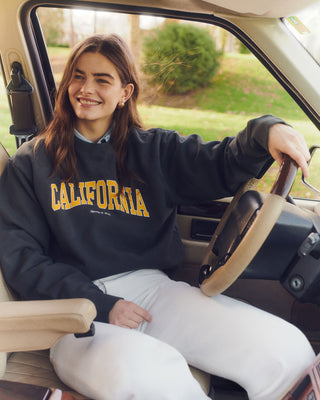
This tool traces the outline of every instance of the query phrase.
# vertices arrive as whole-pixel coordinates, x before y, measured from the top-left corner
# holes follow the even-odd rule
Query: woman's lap
[[[198,288],[194,288],[183,282],[172,281],[159,270],[138,271],[115,279],[108,279],[104,283],[107,293],[133,301],[147,310],[152,316],[152,323],[142,323],[139,329],[143,335],[138,332],[120,328],[116,330],[119,337],[119,329],[124,343],[139,342],[142,347],[151,345],[149,336],[156,338],[158,344],[146,351],[150,353],[165,343],[170,344],[161,348],[161,352],[180,361],[176,365],[171,363],[169,373],[179,375],[178,364],[184,380],[189,379],[192,387],[192,382],[180,360],[179,353],[192,365],[211,373],[233,380],[244,386],[252,399],[276,399],[299,375],[312,361],[314,356],[312,349],[302,333],[293,326],[280,319],[246,304],[221,295],[211,298],[205,297]],[[125,353],[131,354],[133,365],[137,363],[136,355],[129,351],[127,345],[120,345],[119,339],[114,342],[112,338],[114,330],[110,324],[100,324],[104,326],[95,342],[86,348],[86,354],[105,351],[105,356],[99,356],[99,361],[93,359],[89,362],[97,369],[106,368],[101,377],[111,373],[112,364],[125,363]],[[157,364],[161,370],[168,363],[163,360],[159,361],[155,352],[149,363],[138,363],[141,368],[151,369],[150,363],[157,369]],[[78,358],[78,351],[70,345],[68,358]],[[119,357],[119,352],[115,351],[118,346],[122,346],[124,358]],[[108,345],[103,345],[103,336],[108,337]],[[98,363],[106,363],[109,367],[101,367]],[[138,333],[137,338],[133,338],[132,332]],[[65,378],[66,374],[60,372],[59,375]],[[121,400],[131,398],[122,396]],[[64,352],[59,352],[65,358]],[[198,395],[197,399],[203,398]]]
[[[172,347],[163,342],[137,331],[97,322],[95,337],[77,339],[74,335],[68,335],[59,341],[51,350],[51,361],[58,375],[67,384],[81,393],[95,400],[130,400],[134,399],[141,400],[172,400],[176,399],[195,400],[207,400],[208,398],[203,392],[199,384],[193,377],[184,358]]]

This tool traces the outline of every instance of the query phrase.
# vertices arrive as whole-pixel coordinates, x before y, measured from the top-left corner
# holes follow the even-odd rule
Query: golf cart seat
[[[7,286],[0,271],[0,380],[23,383],[50,388],[57,388],[72,395],[76,399],[87,399],[80,394],[73,391],[60,381],[52,368],[49,358],[49,350],[60,338],[69,333],[85,333],[89,331],[96,314],[95,306],[90,300],[84,299],[51,300],[47,301],[17,301]],[[210,385],[210,376],[191,367],[193,373],[199,381],[206,393],[209,393]],[[0,175],[5,167],[9,157],[7,152],[0,143]],[[30,400],[39,400],[31,397]]]

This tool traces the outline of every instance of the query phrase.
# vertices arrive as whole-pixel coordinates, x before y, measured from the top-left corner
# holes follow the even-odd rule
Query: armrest
[[[93,303],[87,299],[65,299],[61,300],[29,301],[18,301],[0,302],[0,352],[8,352],[38,350],[46,349],[52,347],[60,338],[69,333],[85,333],[89,330],[93,320],[96,316],[96,309]]]

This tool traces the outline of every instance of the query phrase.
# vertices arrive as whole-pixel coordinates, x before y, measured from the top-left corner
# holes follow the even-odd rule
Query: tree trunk
[[[129,18],[130,30],[130,47],[133,54],[134,59],[138,72],[140,69],[140,51],[141,47],[140,32],[140,16],[138,15],[129,15],[128,18]]]

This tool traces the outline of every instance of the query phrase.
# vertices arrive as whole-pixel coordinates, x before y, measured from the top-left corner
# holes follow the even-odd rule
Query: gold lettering
[[[125,191],[128,195],[130,207],[130,214],[132,215],[136,215],[136,209],[135,211],[132,195],[132,189],[128,187],[125,187]]]
[[[112,180],[107,180],[108,190],[109,204],[108,209],[110,210],[114,210],[114,206],[115,204],[116,210],[120,210],[120,206],[118,202],[117,196],[118,190],[118,185],[116,181]]]
[[[74,185],[73,183],[69,183],[70,191],[70,207],[72,208],[80,205],[81,203],[81,198],[79,196],[76,198],[75,199]]]
[[[121,211],[126,212],[128,214],[129,214],[129,210],[128,203],[126,198],[125,191],[122,191],[122,192],[119,199],[120,199],[121,207]]]
[[[93,201],[95,197],[95,193],[93,191],[96,187],[96,182],[94,181],[88,181],[90,182],[85,182],[86,192],[87,201],[89,205],[93,205]]]
[[[101,180],[97,181],[96,189],[97,203],[98,207],[102,209],[106,209],[107,207],[107,199],[106,186],[105,181]]]
[[[64,209],[70,209],[70,205],[66,189],[65,183],[63,182],[61,183],[60,192],[60,197],[61,207]]]
[[[147,210],[141,194],[139,190],[140,189],[136,189],[136,193],[137,209],[137,215],[140,216],[148,217],[150,216]],[[142,213],[143,211],[143,215]]]
[[[51,200],[53,212],[62,209],[67,210],[82,205],[95,205],[101,209],[105,209],[121,211],[127,214],[141,216],[149,218],[150,216],[139,188],[135,190],[135,198],[131,187],[124,187],[122,193],[118,196],[118,183],[114,180],[99,180],[97,181],[79,182],[79,193],[76,192],[74,183],[68,183],[62,182],[59,189],[57,184],[51,184]]]
[[[52,205],[52,209],[55,211],[59,210],[61,206],[59,201],[56,201],[56,198],[55,193],[58,192],[58,189],[56,184],[51,184],[51,189]]]
[[[81,205],[86,205],[87,203],[86,198],[85,200],[84,189],[84,182],[79,182],[79,186],[81,199]]]

